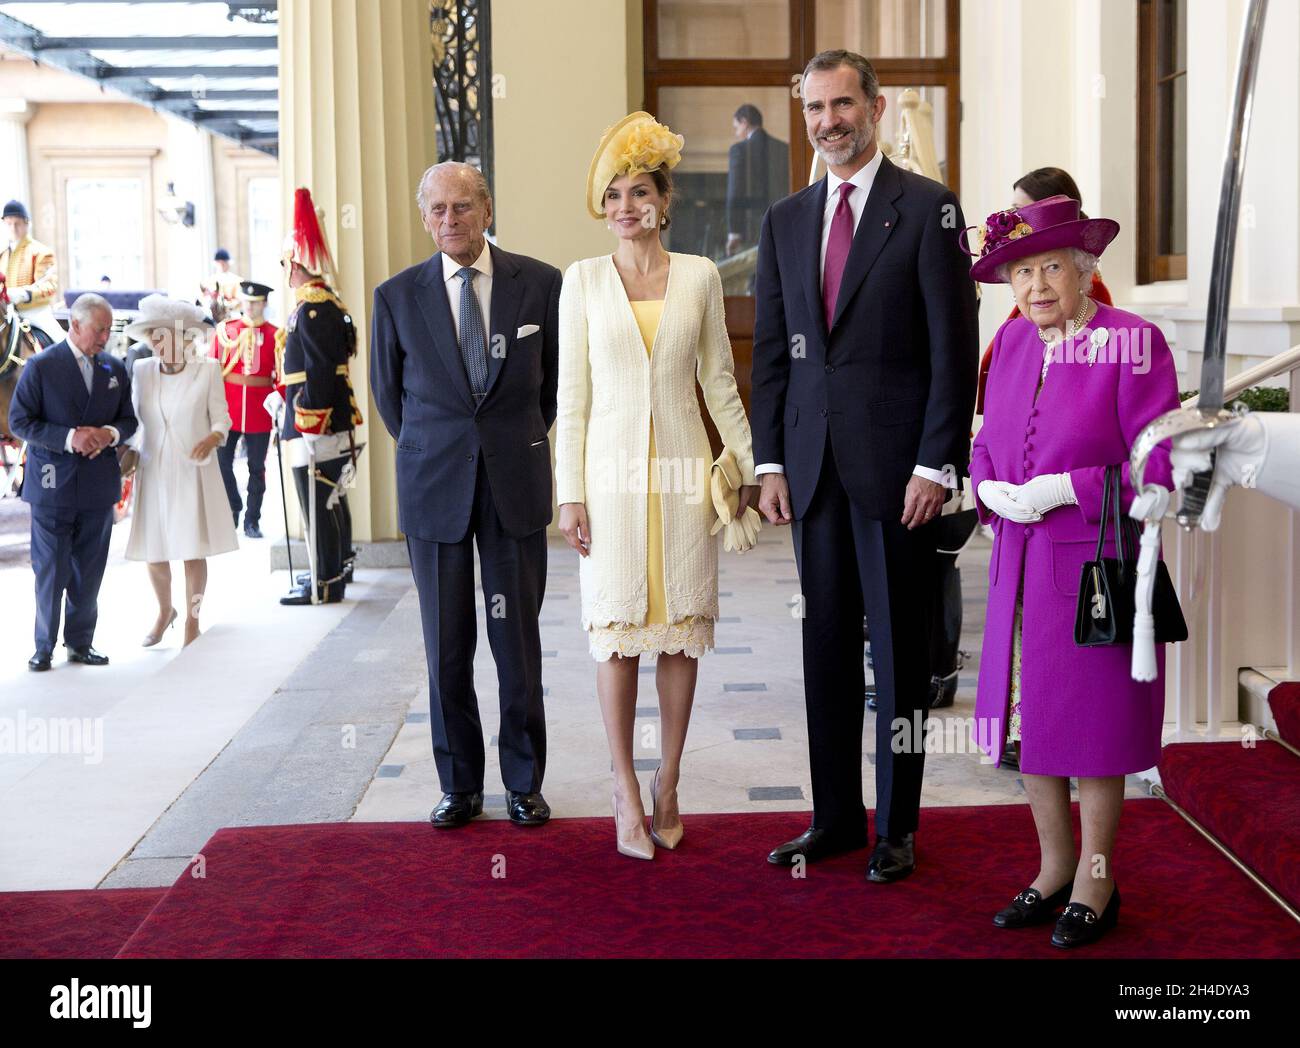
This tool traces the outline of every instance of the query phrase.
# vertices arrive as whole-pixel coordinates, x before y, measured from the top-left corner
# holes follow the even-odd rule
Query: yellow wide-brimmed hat
[[[680,162],[684,139],[643,110],[629,114],[604,132],[591,163],[588,176],[587,203],[592,218],[604,219],[603,197],[610,183],[616,177],[652,171],[664,166],[672,169]]]

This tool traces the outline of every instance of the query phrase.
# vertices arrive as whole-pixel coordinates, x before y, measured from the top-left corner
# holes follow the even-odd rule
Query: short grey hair
[[[1072,247],[1068,250],[1073,263],[1080,276],[1080,290],[1087,294],[1090,287],[1093,276],[1097,271],[1099,266],[1099,257],[1078,247]],[[995,271],[1000,280],[1006,283],[1010,283],[1011,267],[1017,259],[1012,261],[1001,263]]]
[[[858,71],[861,87],[869,102],[874,102],[880,91],[879,81],[873,66],[867,58],[858,53],[842,49],[829,49],[818,53],[808,62],[803,72],[800,82],[802,84],[809,74],[815,71],[831,71],[847,64]]]
[[[475,189],[481,203],[490,201],[490,192],[487,178],[481,170],[469,164],[455,161],[444,161],[433,165],[424,172],[419,181],[416,196],[416,201],[422,215],[427,211],[428,199],[427,189],[430,181],[439,174],[457,174],[469,177],[473,180]]]
[[[99,311],[105,311],[112,315],[112,306],[103,296],[89,291],[78,296],[74,302],[69,312],[70,320],[83,324],[89,322],[93,314]]]

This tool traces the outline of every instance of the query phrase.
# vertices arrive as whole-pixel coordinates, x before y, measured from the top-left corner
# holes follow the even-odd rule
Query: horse
[[[4,276],[0,273],[0,311],[4,312],[0,324],[0,479],[0,498],[16,491],[19,466],[23,457],[19,442],[13,437],[9,427],[9,410],[13,395],[26,360],[54,342],[44,330],[27,324],[9,298]],[[19,448],[18,453],[11,456],[10,448]]]

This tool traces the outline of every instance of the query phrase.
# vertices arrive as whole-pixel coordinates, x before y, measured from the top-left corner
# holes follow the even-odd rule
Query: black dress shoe
[[[310,582],[309,580],[290,593],[280,598],[280,605],[293,606],[309,605],[312,603]],[[320,594],[319,603],[325,604],[341,602],[344,598],[344,585],[340,582],[328,584],[321,584],[317,587]]]
[[[51,653],[37,650],[28,661],[29,671],[40,672],[51,670],[52,660]]]
[[[447,828],[463,826],[483,812],[483,795],[481,791],[472,793],[446,793],[430,815],[430,821],[433,826],[440,828]]]
[[[517,825],[526,826],[537,826],[546,823],[551,816],[551,809],[540,792],[525,793],[507,790],[507,809],[510,820]]]
[[[254,539],[262,539],[263,535],[258,525],[254,523],[250,524],[246,520],[243,531],[245,536]]]
[[[1093,942],[1116,924],[1120,905],[1120,898],[1117,886],[1114,886],[1110,898],[1100,917],[1092,908],[1080,903],[1070,901],[1057,921],[1051,939],[1052,945],[1063,948],[1072,948]]]
[[[1055,919],[1058,910],[1068,902],[1074,883],[1069,882],[1050,896],[1044,897],[1037,889],[1027,888],[1021,891],[1009,906],[999,911],[993,918],[994,925],[1000,928],[1017,928],[1046,923]]]
[[[929,693],[929,709],[935,709],[947,708],[954,705],[958,684],[957,670],[945,677],[931,677]]]
[[[878,837],[867,867],[866,878],[873,883],[889,883],[900,880],[912,873],[915,867],[914,846],[914,834],[907,834],[904,838],[896,839]]]
[[[814,862],[865,847],[867,842],[865,833],[859,837],[839,835],[818,827],[810,827],[804,833],[772,850],[766,859],[770,864],[782,866],[793,866],[798,856],[802,856],[806,862]]]
[[[102,666],[109,664],[109,657],[97,652],[91,645],[79,648],[68,647],[68,661],[93,666]]]

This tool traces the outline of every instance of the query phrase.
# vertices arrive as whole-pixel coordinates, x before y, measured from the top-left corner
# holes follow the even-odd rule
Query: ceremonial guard
[[[273,288],[251,281],[239,284],[241,313],[216,325],[210,353],[221,363],[227,404],[233,427],[225,444],[217,449],[221,472],[236,528],[242,509],[244,513],[244,535],[261,539],[260,516],[265,487],[265,464],[273,423],[264,405],[267,395],[278,382],[276,375],[276,339],[278,327],[265,320],[266,301]],[[235,452],[242,436],[248,467],[247,506],[241,499],[233,467]]]
[[[351,520],[344,489],[352,482],[359,450],[353,429],[362,422],[348,374],[349,359],[356,354],[356,332],[350,312],[331,288],[333,265],[309,190],[301,188],[296,191],[293,231],[286,240],[282,264],[286,265],[296,301],[281,337],[282,353],[277,366],[285,407],[279,435],[287,443],[302,512],[307,526],[310,574],[299,578],[299,587],[281,600],[282,605],[340,602],[352,572]]]
[[[67,335],[53,314],[52,303],[58,291],[57,274],[53,249],[29,236],[30,215],[23,203],[12,199],[3,208],[3,221],[8,234],[6,243],[0,251],[0,273],[4,277],[9,298],[14,304],[23,320],[31,327],[40,330],[48,337],[40,340],[46,347],[63,340]]]
[[[214,256],[215,270],[200,283],[200,298],[197,304],[208,310],[213,321],[218,324],[239,311],[239,298],[241,279],[232,269],[230,253],[224,248],[218,248]]]

